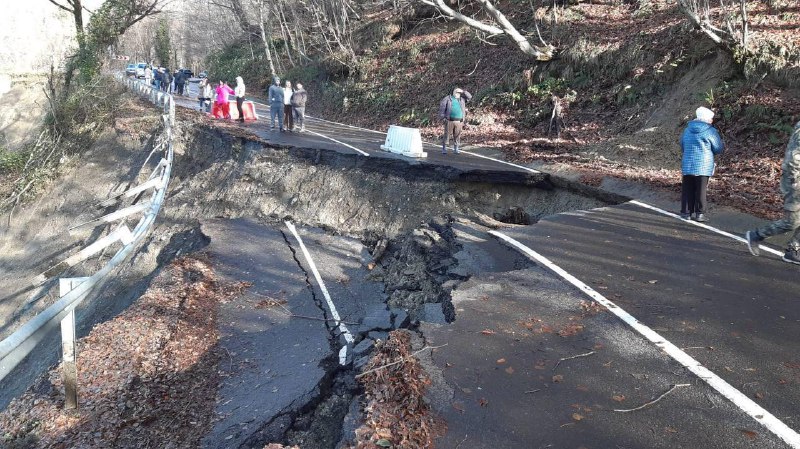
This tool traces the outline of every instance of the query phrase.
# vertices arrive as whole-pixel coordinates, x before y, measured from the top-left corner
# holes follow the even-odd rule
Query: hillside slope
[[[657,0],[628,4],[580,3],[555,10],[555,23],[546,7],[536,9],[543,35],[559,49],[554,61],[540,63],[521,53],[508,38],[483,36],[457,22],[444,20],[428,7],[408,7],[401,13],[367,5],[355,35],[357,62],[347,68],[325,60],[288,70],[283,77],[304,83],[311,93],[309,111],[343,121],[384,130],[391,123],[419,127],[428,140],[441,135],[436,114],[439,99],[458,84],[474,95],[466,140],[469,145],[501,148],[513,161],[553,164],[584,172],[584,181],[597,184],[604,175],[637,180],[673,191],[679,190],[679,133],[698,106],[705,105],[717,110],[716,122],[729,148],[721,159],[708,196],[713,203],[732,205],[765,218],[780,214],[780,199],[777,190],[781,159],[792,125],[800,119],[800,32],[800,11],[784,2],[774,2],[770,11],[760,2],[749,3],[753,56],[743,65],[689,26],[673,2]],[[529,4],[502,2],[497,4],[520,30],[530,35],[535,28]],[[554,94],[564,101],[566,129],[561,139],[547,138]],[[262,65],[254,63],[246,71],[252,85],[268,82]]]

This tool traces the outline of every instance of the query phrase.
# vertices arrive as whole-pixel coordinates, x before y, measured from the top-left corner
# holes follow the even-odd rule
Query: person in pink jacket
[[[216,109],[222,112],[223,118],[227,119],[231,119],[230,111],[229,106],[228,96],[235,93],[234,90],[223,81],[220,81],[216,89],[216,98],[215,102],[217,107]]]

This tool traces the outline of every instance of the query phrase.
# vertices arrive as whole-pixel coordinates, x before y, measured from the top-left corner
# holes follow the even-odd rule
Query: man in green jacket
[[[440,101],[439,112],[439,116],[444,122],[444,134],[442,146],[442,154],[447,154],[447,146],[451,135],[453,139],[453,154],[459,154],[460,136],[465,122],[467,111],[466,106],[466,102],[471,100],[472,96],[470,93],[460,88],[456,87],[453,91],[452,95],[447,95]]]

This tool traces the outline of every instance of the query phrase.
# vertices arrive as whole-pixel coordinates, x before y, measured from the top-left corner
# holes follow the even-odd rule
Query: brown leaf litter
[[[3,444],[9,448],[31,447],[50,448],[137,448],[148,447],[171,448],[195,448],[211,427],[218,384],[217,304],[241,293],[246,284],[217,281],[208,257],[203,254],[176,259],[158,275],[145,293],[124,312],[112,320],[96,325],[88,335],[78,341],[79,411],[65,412],[60,364],[39,378],[33,387],[12,402],[0,416]]]
[[[374,449],[378,443],[390,443],[391,447],[407,449],[434,448],[434,439],[444,433],[444,424],[433,416],[424,396],[430,382],[419,361],[410,351],[410,336],[407,331],[398,330],[390,333],[387,341],[379,345],[376,353],[364,368],[364,375],[359,379],[365,390],[365,422],[356,432],[355,449]]]

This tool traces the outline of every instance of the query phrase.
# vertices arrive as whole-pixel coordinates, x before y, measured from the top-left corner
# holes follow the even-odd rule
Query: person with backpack
[[[446,96],[440,101],[439,110],[439,115],[444,123],[444,132],[442,144],[442,154],[447,154],[447,147],[452,135],[453,143],[453,154],[459,154],[460,138],[464,125],[467,113],[466,102],[470,101],[472,97],[470,93],[456,86],[451,95]]]

